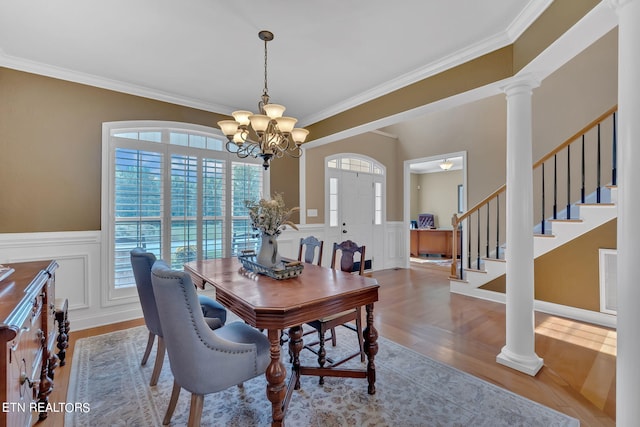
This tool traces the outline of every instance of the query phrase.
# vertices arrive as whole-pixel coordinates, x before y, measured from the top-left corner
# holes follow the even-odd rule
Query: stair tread
[[[489,258],[483,257],[482,260],[485,261],[490,261],[503,262],[503,263],[507,261],[504,259]]]
[[[557,237],[553,234],[550,234],[534,233],[534,237],[552,238],[553,238]]]
[[[451,281],[453,281],[463,283],[469,283],[468,281],[463,279],[458,279],[460,278],[450,276],[449,279]]]
[[[546,221],[553,222],[573,222],[577,223],[584,222],[584,220],[582,219],[563,219],[557,218],[559,219],[551,219]]]
[[[486,270],[482,270],[470,268],[464,268],[464,271],[473,272],[475,272],[487,274],[487,272]]]
[[[616,206],[616,204],[614,203],[577,203],[577,206],[600,206],[607,207]]]

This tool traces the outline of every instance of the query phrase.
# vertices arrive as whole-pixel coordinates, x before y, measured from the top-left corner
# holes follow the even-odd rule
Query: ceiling
[[[0,66],[41,74],[222,113],[240,109],[256,110],[264,81],[264,45],[256,33],[265,28],[276,35],[268,45],[268,83],[271,101],[288,106],[287,114],[298,117],[302,126],[310,124],[510,43],[550,4],[552,0],[406,0],[391,2],[387,0],[259,1],[186,0],[181,2],[166,0],[119,0],[101,1],[45,0],[11,1],[0,2]]]

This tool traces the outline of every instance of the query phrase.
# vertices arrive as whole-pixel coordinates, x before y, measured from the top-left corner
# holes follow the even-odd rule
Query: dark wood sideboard
[[[423,255],[440,255],[447,258],[452,258],[452,230],[442,229],[410,229],[410,250],[411,256],[417,257]]]
[[[0,353],[0,401],[2,405],[0,412],[0,427],[19,427],[32,425],[35,420],[47,418],[48,397],[53,388],[53,378],[58,359],[53,350],[56,341],[55,314],[55,271],[59,265],[54,261],[48,260],[8,264],[16,270],[8,277],[0,282],[0,342],[5,347]]]

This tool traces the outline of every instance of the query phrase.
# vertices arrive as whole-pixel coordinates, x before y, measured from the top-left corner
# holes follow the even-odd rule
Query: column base
[[[496,362],[529,375],[534,376],[536,375],[543,365],[543,359],[537,356],[534,352],[532,356],[524,356],[518,355],[510,351],[505,347],[503,347],[500,354],[496,356]]]

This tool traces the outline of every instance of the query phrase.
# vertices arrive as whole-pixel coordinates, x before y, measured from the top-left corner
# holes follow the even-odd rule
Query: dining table
[[[192,261],[184,264],[184,268],[191,276],[196,286],[202,289],[208,284],[214,287],[216,299],[250,326],[266,331],[270,344],[270,362],[265,373],[267,383],[266,396],[272,407],[272,426],[284,426],[286,411],[294,390],[300,389],[300,376],[305,375],[365,378],[368,394],[376,394],[375,382],[376,378],[375,357],[378,351],[377,337],[378,333],[374,325],[374,304],[378,299],[379,283],[373,278],[306,263],[298,276],[280,280],[245,269],[236,257],[215,259]],[[365,306],[364,351],[367,357],[364,367],[306,366],[301,365],[299,355],[304,346],[302,324]],[[288,343],[291,360],[291,373],[287,382],[287,369],[281,358],[281,331],[288,329]],[[358,334],[353,334],[355,340]]]

